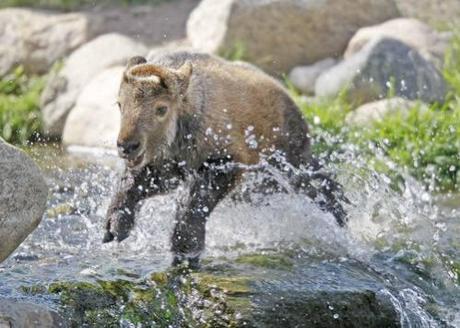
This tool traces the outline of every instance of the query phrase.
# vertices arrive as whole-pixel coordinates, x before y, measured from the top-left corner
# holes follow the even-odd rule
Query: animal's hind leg
[[[173,265],[177,265],[187,260],[192,267],[198,265],[199,257],[204,249],[205,243],[205,227],[207,218],[216,206],[234,186],[236,181],[236,175],[232,172],[209,169],[203,169],[197,176],[192,183],[188,200],[184,207],[178,212],[176,224],[172,238],[172,250],[174,254],[174,258]]]
[[[291,177],[291,183],[296,190],[306,194],[317,203],[322,210],[332,213],[336,219],[337,223],[341,226],[345,226],[347,219],[347,214],[339,200],[339,199],[345,202],[349,202],[347,198],[343,194],[341,185],[334,181],[326,174],[319,172],[314,172],[310,173],[303,173],[297,174]],[[315,180],[319,182],[318,188],[311,183]]]

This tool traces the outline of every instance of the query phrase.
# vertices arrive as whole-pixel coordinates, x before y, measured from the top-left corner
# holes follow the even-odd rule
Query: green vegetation
[[[90,0],[2,0],[0,6],[0,8],[13,7],[32,7],[49,9],[66,10],[72,10],[80,8],[92,7],[97,6],[124,5],[132,5],[141,4],[156,5],[162,2],[171,1],[175,0],[102,0],[98,1]]]
[[[240,276],[229,277],[222,274],[211,273],[206,271],[193,273],[172,269],[166,272],[157,272],[144,279],[137,279],[100,280],[96,282],[55,282],[46,287],[41,285],[29,286],[21,288],[22,292],[31,295],[50,294],[58,296],[62,313],[71,323],[71,327],[118,327],[122,321],[123,326],[170,327],[236,327],[238,321],[237,314],[240,310],[249,311],[251,304],[248,298],[250,291],[248,278]]]
[[[39,104],[40,94],[44,86],[44,77],[27,76],[22,68],[18,67],[11,73],[0,79],[0,136],[7,141],[18,144],[23,144],[42,131],[42,125],[40,117]]]
[[[460,181],[459,157],[460,153],[460,107],[458,103],[451,107],[440,108],[434,104],[428,111],[421,111],[416,107],[410,110],[408,115],[399,115],[388,117],[381,122],[375,124],[375,128],[362,133],[362,139],[373,143],[384,150],[387,156],[396,163],[408,169],[412,176],[427,184],[434,184],[435,191],[446,191],[458,189]]]
[[[432,187],[434,191],[441,192],[460,190],[460,37],[456,37],[446,57],[444,75],[451,89],[445,104],[432,104],[428,110],[420,110],[421,106],[417,105],[403,114],[388,116],[381,121],[374,123],[371,128],[361,127],[350,127],[345,124],[345,117],[354,107],[347,101],[346,90],[336,99],[311,100],[304,99],[290,86],[291,93],[305,115],[315,138],[313,148],[314,153],[318,156],[327,156],[347,143],[357,146],[360,155],[367,157],[370,164],[376,169],[383,171],[393,177],[398,175],[392,171],[381,161],[376,159],[375,155],[379,149],[390,160],[409,172],[413,176],[426,185]]]
[[[219,56],[226,59],[230,61],[242,61],[246,60],[247,49],[245,44],[242,42],[236,42],[233,46],[233,47],[228,49],[222,50],[219,52]]]
[[[247,264],[258,267],[270,269],[288,270],[292,269],[293,265],[293,261],[287,255],[279,254],[246,254],[248,255],[243,255],[237,258],[235,262],[241,264]]]

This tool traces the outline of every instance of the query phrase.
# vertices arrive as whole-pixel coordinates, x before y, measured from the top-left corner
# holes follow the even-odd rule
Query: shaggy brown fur
[[[182,52],[162,56],[149,63],[142,57],[134,57],[129,62],[121,83],[119,98],[122,121],[118,142],[120,156],[126,160],[127,168],[119,189],[108,211],[105,242],[115,239],[120,241],[127,237],[134,223],[135,206],[141,199],[171,190],[187,177],[191,177],[190,197],[178,214],[177,223],[172,239],[172,247],[178,263],[186,258],[197,259],[204,246],[205,220],[214,208],[239,181],[243,170],[240,166],[225,165],[231,163],[250,165],[259,163],[263,159],[281,166],[280,157],[295,168],[307,167],[311,162],[308,128],[300,112],[281,84],[258,69],[246,63],[232,63],[210,55]],[[345,214],[331,193],[332,181],[321,176],[327,182],[322,191],[326,200],[321,203],[322,207],[333,212],[340,224],[344,224]],[[311,175],[293,177],[292,183],[297,189],[306,188],[309,195],[316,198],[317,192],[310,184]]]

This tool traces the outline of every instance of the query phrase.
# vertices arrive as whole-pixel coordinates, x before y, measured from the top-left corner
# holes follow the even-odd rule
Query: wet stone
[[[69,327],[66,321],[54,311],[44,307],[24,302],[0,298],[0,328],[10,328],[31,327],[42,328]]]
[[[119,326],[121,321],[124,326],[161,327],[328,327],[400,327],[400,316],[393,304],[382,279],[354,263],[330,263],[314,262],[310,265],[294,266],[278,266],[281,256],[270,254],[265,262],[259,257],[254,265],[255,255],[242,257],[238,260],[224,260],[225,266],[221,265],[222,259],[211,262],[198,271],[191,272],[184,268],[153,273],[145,278],[127,280],[121,279],[111,281],[99,280],[95,282],[57,282],[44,289],[36,286],[22,289],[28,294],[50,294],[58,297],[62,316],[70,318],[73,326],[96,327]],[[262,263],[272,263],[275,257],[277,266],[256,265]],[[252,263],[242,263],[241,258],[250,258]]]
[[[317,291],[312,293],[290,290],[282,291],[273,294],[269,293],[263,297],[254,300],[257,309],[253,315],[252,324],[255,327],[298,327],[302,323],[302,327],[328,328],[335,327],[399,327],[398,315],[389,301],[379,296],[373,291],[364,290],[346,291]]]

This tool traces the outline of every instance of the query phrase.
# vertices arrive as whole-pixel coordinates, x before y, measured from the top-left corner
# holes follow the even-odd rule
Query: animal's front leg
[[[349,203],[349,201],[343,193],[341,185],[330,178],[326,173],[314,172],[311,174],[305,174],[305,173],[297,175],[291,178],[291,184],[298,190],[303,192],[309,196],[314,202],[318,204],[321,209],[332,214],[335,218],[339,226],[344,227],[347,221],[347,213],[340,202]],[[311,183],[313,179],[320,182],[319,187],[316,187]]]
[[[138,202],[146,196],[144,191],[152,177],[151,171],[146,168],[139,172],[134,172],[128,169],[125,170],[120,182],[116,193],[112,199],[106,215],[106,223],[105,227],[106,231],[103,240],[104,243],[109,242],[115,239],[119,242],[127,238],[134,224],[134,218],[135,208]]]
[[[161,169],[146,167],[139,171],[132,171],[127,169],[122,177],[116,193],[112,200],[107,213],[106,220],[106,231],[103,242],[109,242],[115,239],[121,241],[128,237],[130,231],[134,225],[136,204],[143,199],[175,189],[183,178],[183,173],[176,165],[169,163],[165,163],[160,166]]]
[[[173,265],[177,265],[188,259],[190,267],[198,265],[199,257],[204,249],[205,243],[205,227],[207,218],[216,206],[235,185],[236,177],[233,172],[223,171],[218,171],[210,169],[205,169],[199,173],[192,183],[188,200],[184,206],[178,212],[176,220],[176,224],[172,238],[172,249],[174,256]]]

